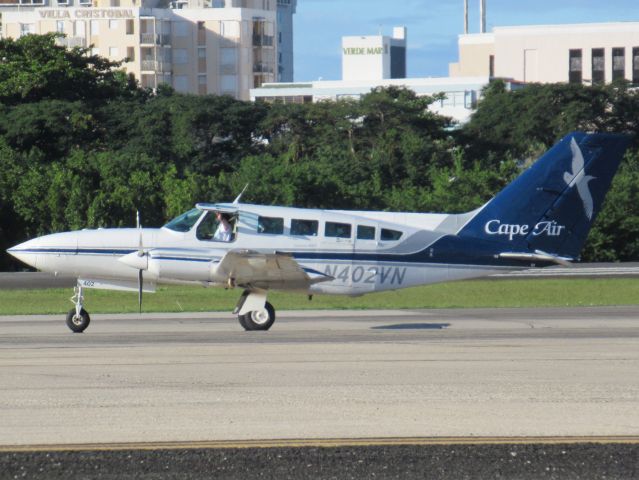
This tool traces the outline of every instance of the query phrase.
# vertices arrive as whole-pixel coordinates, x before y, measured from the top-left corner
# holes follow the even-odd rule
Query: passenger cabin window
[[[233,241],[235,236],[234,232],[235,218],[223,213],[210,211],[197,227],[196,233],[196,237],[200,240],[212,241],[229,242]]]
[[[399,231],[388,229],[382,229],[381,232],[381,237],[380,237],[382,241],[395,241],[399,240],[402,236],[403,233]]]
[[[375,227],[368,226],[358,225],[357,230],[357,239],[364,240],[374,240],[375,238]]]
[[[351,225],[342,223],[330,222],[325,222],[325,236],[335,238],[351,238]]]
[[[283,218],[265,217],[260,216],[258,219],[258,225],[257,232],[261,234],[270,234],[279,235],[283,234],[284,230],[284,222]]]
[[[291,219],[291,225],[290,234],[300,236],[317,236],[318,232],[318,221],[314,220],[309,220]]]
[[[202,211],[196,208],[189,211],[183,214],[169,222],[165,227],[171,230],[179,232],[188,232],[193,227],[200,217],[202,213]]]

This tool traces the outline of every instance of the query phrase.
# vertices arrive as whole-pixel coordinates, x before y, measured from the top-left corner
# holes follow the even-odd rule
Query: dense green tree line
[[[638,131],[639,95],[623,84],[609,86],[535,85],[509,93],[499,81],[489,85],[469,125],[452,130],[450,120],[427,111],[436,97],[419,97],[404,88],[377,89],[359,100],[297,105],[246,103],[228,97],[180,95],[165,87],[154,93],[140,88],[114,64],[83,49],[68,50],[55,45],[55,35],[30,35],[16,40],[0,39],[0,245],[1,249],[39,234],[89,227],[134,225],[136,209],[140,211],[145,225],[159,225],[200,201],[230,201],[249,182],[244,201],[310,207],[462,212],[481,205],[559,138],[573,130]],[[590,260],[639,260],[639,156],[635,147],[627,156],[589,240],[584,257]],[[0,258],[0,269],[17,267],[4,253]]]

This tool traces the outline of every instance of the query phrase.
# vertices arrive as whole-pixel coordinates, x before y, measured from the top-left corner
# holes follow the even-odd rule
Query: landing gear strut
[[[262,290],[245,290],[240,299],[233,313],[238,314],[238,320],[241,326],[247,331],[268,331],[275,321],[275,309],[270,303],[266,301],[266,291]]]
[[[82,287],[78,285],[79,286],[74,287],[74,295],[70,298],[71,302],[75,304],[75,307],[68,312],[66,319],[66,323],[70,330],[71,330],[75,333],[81,333],[87,328],[90,322],[90,317],[87,311],[83,307],[83,301],[84,299],[82,291]]]

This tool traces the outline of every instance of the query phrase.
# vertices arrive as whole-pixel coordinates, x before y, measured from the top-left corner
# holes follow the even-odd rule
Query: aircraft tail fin
[[[457,234],[461,237],[472,237],[498,243],[503,252],[525,252],[565,259],[577,258],[593,223],[602,206],[605,196],[631,138],[627,135],[602,133],[590,134],[575,132],[565,137],[483,207]]]

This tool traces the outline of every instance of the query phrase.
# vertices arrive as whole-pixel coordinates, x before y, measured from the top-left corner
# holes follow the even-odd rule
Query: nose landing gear
[[[70,298],[71,302],[75,304],[75,307],[68,312],[66,319],[66,323],[69,329],[76,333],[82,333],[89,325],[90,321],[90,317],[87,311],[83,307],[83,301],[84,299],[82,291],[82,287],[78,285],[79,286],[74,287],[74,295]]]

